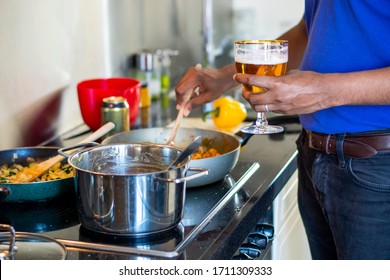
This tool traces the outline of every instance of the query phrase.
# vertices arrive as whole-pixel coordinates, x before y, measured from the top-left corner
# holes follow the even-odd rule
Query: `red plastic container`
[[[109,78],[105,79],[96,79],[81,81],[77,86],[79,105],[84,122],[94,131],[101,127],[101,113],[102,99],[106,97],[115,96],[122,96],[126,98],[129,104],[130,114],[130,124],[134,123],[138,117],[140,97],[140,90],[141,86],[139,81],[131,78]]]

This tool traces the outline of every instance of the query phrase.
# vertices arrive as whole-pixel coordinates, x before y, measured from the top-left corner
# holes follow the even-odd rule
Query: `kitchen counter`
[[[265,136],[252,136],[249,140],[241,149],[238,163],[229,175],[223,181],[204,186],[187,189],[184,217],[180,226],[169,234],[150,240],[123,241],[118,237],[110,237],[109,243],[127,247],[136,246],[141,253],[129,254],[119,251],[114,252],[105,250],[88,248],[81,249],[68,244],[68,259],[137,259],[142,258],[173,259],[231,259],[239,255],[239,249],[242,243],[246,242],[246,238],[258,223],[272,225],[272,202],[279,193],[296,169],[296,149],[295,142],[300,128],[299,124],[286,124],[286,132],[281,134]],[[42,233],[60,240],[90,242],[94,244],[104,244],[108,241],[81,227],[77,222],[71,223],[67,222],[66,227],[58,229],[54,228]],[[244,182],[240,190],[231,197],[223,208],[216,211],[211,219],[206,221],[200,232],[191,238],[187,238],[198,225],[203,222],[204,216],[234,187],[237,182]],[[68,138],[64,134],[61,138],[62,144],[66,146],[78,141],[81,136]],[[165,254],[165,252],[176,252],[177,247],[182,245],[182,240],[185,240],[185,247],[177,254]],[[150,249],[154,250],[158,253],[157,257],[150,254],[142,255],[142,251]],[[71,197],[66,201],[69,207],[76,206],[75,197]],[[261,251],[261,256],[265,256],[272,242],[269,240],[267,247]],[[160,124],[165,125],[175,118],[165,118],[166,122]],[[138,127],[133,127],[132,129],[144,127],[138,123]],[[161,123],[161,118],[158,117],[154,119]],[[83,130],[83,125],[74,131]],[[173,110],[173,114],[177,113]]]
[[[243,148],[240,155],[239,162],[244,162],[248,163],[257,162],[260,164],[260,168],[242,188],[245,198],[241,198],[240,206],[236,208],[235,212],[230,214],[228,210],[221,213],[216,219],[215,224],[217,224],[218,219],[225,220],[227,224],[217,232],[210,234],[212,240],[198,258],[205,259],[228,259],[235,255],[247,236],[257,224],[272,224],[272,211],[271,206],[274,199],[279,193],[296,169],[296,154],[295,141],[298,134],[281,134],[283,135],[263,136],[253,136]],[[210,224],[209,228],[213,228],[213,224]],[[266,255],[266,249],[262,254]]]

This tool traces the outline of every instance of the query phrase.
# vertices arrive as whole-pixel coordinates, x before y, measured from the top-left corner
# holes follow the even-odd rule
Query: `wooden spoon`
[[[35,165],[29,168],[26,168],[22,171],[8,178],[10,183],[26,183],[34,181],[38,177],[40,176],[58,162],[65,158],[61,155],[57,155],[57,156],[50,158]],[[88,136],[78,143],[79,144],[94,141],[98,139],[107,133],[115,127],[114,123],[108,122],[100,128],[93,133]]]
[[[174,145],[174,140],[176,136],[178,128],[180,124],[181,119],[182,119],[185,107],[191,97],[193,92],[197,92],[195,93],[199,94],[199,90],[200,90],[199,86],[194,89],[191,89],[186,92],[184,96],[184,101],[183,99],[182,105],[179,110],[178,114],[173,127],[172,133],[168,141],[167,142],[168,145]],[[198,64],[194,67],[200,70],[201,66],[202,65]]]

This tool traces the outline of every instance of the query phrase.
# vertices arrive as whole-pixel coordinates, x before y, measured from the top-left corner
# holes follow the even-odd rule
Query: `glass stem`
[[[265,129],[268,125],[268,122],[266,118],[266,114],[263,112],[257,112],[257,116],[256,125],[257,126],[261,129]]]

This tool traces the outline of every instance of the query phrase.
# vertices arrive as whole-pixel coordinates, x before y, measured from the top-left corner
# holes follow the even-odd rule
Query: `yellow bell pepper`
[[[205,113],[202,118],[205,122],[207,115],[211,114],[214,124],[219,128],[226,129],[233,128],[239,125],[243,121],[244,121],[247,116],[247,112],[245,106],[240,102],[236,100],[229,96],[224,96],[214,101],[213,106],[214,110]]]

